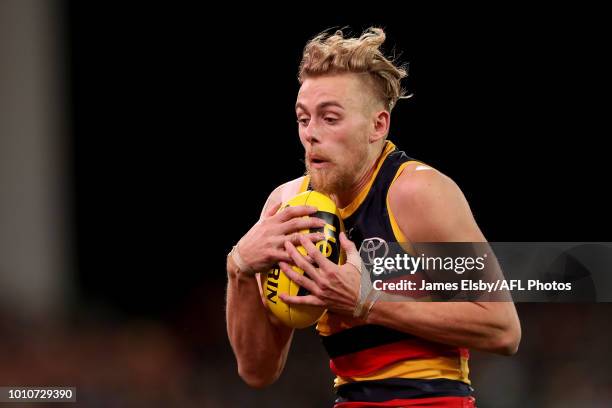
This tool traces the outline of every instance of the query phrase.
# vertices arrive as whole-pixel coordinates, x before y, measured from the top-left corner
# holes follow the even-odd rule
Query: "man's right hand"
[[[251,274],[267,271],[280,261],[292,263],[292,259],[285,250],[284,244],[287,240],[295,245],[300,245],[300,230],[321,228],[326,224],[322,219],[308,216],[317,212],[317,208],[312,206],[301,206],[289,207],[277,213],[281,203],[268,208],[261,219],[241,238],[236,249],[240,257]],[[307,233],[306,238],[314,242],[324,239],[323,233]],[[249,272],[240,271],[244,274]]]

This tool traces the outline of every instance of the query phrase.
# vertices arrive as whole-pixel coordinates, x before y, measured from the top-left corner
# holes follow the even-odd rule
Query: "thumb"
[[[362,263],[361,257],[354,243],[347,238],[345,233],[341,231],[340,236],[340,243],[342,248],[346,254],[346,259],[345,263],[353,265],[357,270],[360,274],[362,270],[361,267],[361,261]]]
[[[359,253],[354,243],[346,237],[346,233],[342,232],[340,234],[340,242],[342,249],[346,252],[347,256],[347,258],[351,258],[356,256],[359,257]]]

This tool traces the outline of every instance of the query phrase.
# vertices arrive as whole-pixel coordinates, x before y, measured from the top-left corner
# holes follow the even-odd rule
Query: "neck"
[[[355,182],[346,190],[333,195],[333,198],[339,208],[344,208],[354,201],[359,194],[365,187],[375,171],[376,167],[384,149],[384,144],[383,147],[378,153],[370,154],[366,162]]]

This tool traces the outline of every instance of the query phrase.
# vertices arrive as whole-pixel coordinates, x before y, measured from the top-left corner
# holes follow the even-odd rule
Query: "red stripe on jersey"
[[[365,375],[374,372],[394,363],[405,360],[441,357],[451,357],[464,356],[469,351],[466,349],[462,349],[437,343],[428,342],[418,339],[407,339],[401,341],[370,348],[358,352],[336,357],[330,360],[330,368],[336,375],[346,377]]]
[[[334,408],[368,408],[383,407],[400,408],[404,407],[417,408],[475,408],[475,399],[472,397],[433,397],[431,398],[407,399],[398,399],[382,402],[343,402],[334,404]]]

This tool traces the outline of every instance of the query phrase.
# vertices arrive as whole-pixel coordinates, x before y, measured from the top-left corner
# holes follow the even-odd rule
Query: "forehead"
[[[306,78],[301,86],[297,96],[297,102],[307,107],[314,107],[322,102],[331,101],[337,101],[347,108],[355,105],[360,99],[364,99],[362,93],[366,91],[362,80],[355,74],[339,74],[337,75],[329,75]]]

